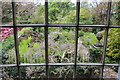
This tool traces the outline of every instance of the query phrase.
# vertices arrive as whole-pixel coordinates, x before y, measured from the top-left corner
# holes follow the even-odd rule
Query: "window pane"
[[[17,10],[16,8],[17,12],[16,10],[17,14],[16,12],[17,22],[19,24],[44,24],[45,20],[44,22],[45,18],[45,14],[44,1],[42,0],[43,1],[39,0],[41,1],[36,0],[38,1],[28,2],[20,2],[16,3],[16,6]]]
[[[103,38],[104,34],[104,29],[102,28],[95,28],[81,27],[83,28],[79,28],[78,39],[78,47],[77,62],[80,63],[101,63],[102,61],[103,48],[104,42],[104,36]]]
[[[68,78],[66,79],[71,78],[73,78],[73,66],[50,66],[50,70],[49,77],[52,78],[57,78],[55,79],[60,78]],[[52,80],[52,79],[51,78],[51,80]]]
[[[0,51],[0,55],[2,59],[2,64],[12,64],[16,63],[16,56],[15,51],[14,40],[14,36],[13,32],[14,34],[13,30],[14,32],[13,28],[0,28],[0,42],[1,46],[0,44],[1,50]]]
[[[2,24],[12,24],[13,22],[12,18],[13,20],[12,12],[12,6],[11,2],[0,2],[2,3],[0,8],[2,8],[2,14],[1,13],[0,15],[2,15],[2,20]]]
[[[49,49],[48,47],[49,58],[49,62],[54,63],[66,63],[73,62],[74,58],[75,43],[75,33],[74,29],[76,28],[70,27],[58,27],[60,28],[56,27],[52,27],[50,28],[49,26],[48,44],[49,46],[48,45]]]
[[[2,69],[2,80],[17,80],[18,76],[18,72],[17,69],[18,71],[17,67],[5,67],[3,68]]]
[[[20,59],[21,63],[44,63],[45,61],[45,51],[44,47],[45,49],[44,42],[44,29],[43,27],[39,28],[35,27],[34,28],[32,27],[29,27],[25,28],[21,28],[21,30],[18,34],[19,43],[19,47]]]
[[[105,66],[104,68],[103,77],[106,79],[112,79],[117,80],[118,72],[118,67],[112,66]]]
[[[110,21],[111,19],[111,24],[114,25],[120,25],[120,2],[114,2],[112,3],[111,12],[111,18]]]
[[[98,66],[77,66],[76,69],[76,78],[91,78],[89,79],[94,78],[100,78],[100,68],[102,67]]]
[[[29,66],[27,67],[20,67],[21,71],[21,78],[24,79],[31,80],[32,79],[36,79],[45,78],[45,69],[46,71],[45,66]]]
[[[65,2],[61,0],[57,1],[58,0],[53,1],[49,0],[49,5],[48,3],[49,11],[48,9],[49,17],[49,23],[53,23],[60,24],[58,23],[69,24],[75,24],[76,22],[76,3],[75,2],[76,0],[75,1],[71,0],[70,0],[67,2]]]
[[[119,64],[120,56],[120,28],[113,28],[109,29],[108,37],[107,41],[108,41],[107,49],[105,61],[107,63],[115,63]]]
[[[107,16],[107,2],[100,2],[99,0],[96,2],[81,2],[80,7],[80,24],[96,24],[96,25],[100,24],[104,25],[102,24],[106,24]]]

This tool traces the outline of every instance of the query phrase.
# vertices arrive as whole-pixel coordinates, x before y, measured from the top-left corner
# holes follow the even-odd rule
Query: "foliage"
[[[99,63],[97,62],[101,63],[102,56],[103,52],[103,49],[99,48],[90,48],[89,50],[91,54],[90,55],[90,61],[94,63]]]
[[[50,27],[48,33],[48,44],[49,62],[54,63],[69,63],[74,62],[75,44],[75,28],[73,27],[62,27],[56,28]],[[19,45],[20,61],[22,63],[45,63],[45,52],[44,29],[43,27],[39,28],[33,27],[35,28],[31,28],[29,27],[27,28],[22,28],[22,30],[18,32]],[[99,48],[92,48],[93,43],[94,44],[98,42],[97,41],[95,34],[99,31],[101,30],[95,28],[94,28],[82,27],[84,28],[79,28],[78,41],[77,59],[77,63],[94,62],[99,62],[101,58],[102,52],[103,50]],[[60,23],[75,24],[76,22],[76,14],[75,5],[69,1],[70,2],[49,2],[48,7],[50,8],[48,9],[49,15],[49,23]],[[90,4],[86,3],[82,5],[81,4],[80,13],[81,11],[80,18],[80,24],[106,24],[106,15],[107,3],[103,3],[99,2],[101,3],[96,3]],[[17,4],[21,9],[17,8],[17,19],[27,21],[27,23],[40,24],[44,24],[45,22],[45,12],[44,5],[40,4],[36,6],[34,5],[36,4],[30,4],[32,5],[31,9],[29,4],[25,3],[25,5],[19,4]],[[3,36],[4,40],[2,48],[2,54],[3,64],[7,64],[8,63],[12,64],[16,63],[16,56],[14,46],[14,36],[12,35],[13,31],[11,31],[11,28],[3,28],[2,33],[6,36]],[[111,62],[115,63],[119,61],[120,56],[119,35],[120,30],[118,29],[110,29],[108,39],[108,52],[105,54],[107,55],[106,62]],[[51,76],[63,77],[67,77],[72,75],[73,70],[71,67],[67,66],[62,67],[60,66],[50,67],[51,70],[50,73]],[[37,67],[28,67],[23,69],[25,71],[21,72],[28,77],[35,77],[32,75],[37,74],[39,77],[45,75],[45,67],[35,68]],[[83,66],[81,67],[77,66],[77,74],[82,75],[81,77],[85,75],[89,76],[93,76],[90,74],[96,74],[95,71],[97,67],[87,66]],[[12,77],[17,76],[14,68],[7,68],[9,69],[5,69],[9,76],[11,72]],[[117,23],[119,23],[119,11],[120,10],[116,11],[117,15],[115,13]],[[11,13],[10,8],[7,13]],[[19,23],[23,24],[26,22],[19,22],[18,20]],[[5,19],[4,22],[10,22]],[[117,9],[119,9],[119,5],[117,5]],[[30,11],[32,10],[36,10],[36,12],[34,11]],[[91,4],[93,9],[91,9]],[[27,9],[28,6],[30,9]],[[41,74],[39,76],[38,73],[39,73]],[[20,7],[21,5],[24,7]],[[5,15],[7,14],[6,12]],[[33,14],[32,16],[30,15]],[[11,16],[6,16],[9,17]]]
[[[15,79],[16,80],[17,79],[19,74],[18,74],[17,70],[18,71],[17,67],[6,67],[4,68],[3,69],[3,78],[4,80],[8,80],[11,79],[11,80]],[[26,75],[26,68],[22,67],[20,69],[21,74],[22,72],[21,76],[22,76]]]
[[[76,13],[75,15],[76,11],[75,10],[71,10],[68,15],[67,15],[63,18],[58,17],[58,20],[54,22],[56,23],[60,23],[69,24],[75,24],[76,22]]]
[[[117,25],[120,25],[120,1],[119,1],[116,6],[117,7],[116,12],[117,13],[116,17]]]
[[[1,28],[1,32],[0,36],[1,42],[0,40],[1,46],[2,47],[0,51],[0,56],[2,56],[2,63],[6,63],[6,61],[8,58],[8,56],[7,51],[13,48],[14,46],[14,39],[13,41],[14,38],[12,34],[13,34],[13,28]]]
[[[113,15],[113,17],[111,17],[111,25],[120,25],[120,4],[119,0],[116,4],[116,2],[112,3],[112,8],[111,15]]]
[[[2,5],[0,8],[3,8],[1,9],[2,11],[2,23],[5,24],[12,21],[12,14],[11,16],[12,10],[12,6],[10,2],[4,2],[0,5]]]
[[[102,28],[91,27],[93,28],[89,28],[89,31],[95,34],[97,34],[97,32],[101,31]]]
[[[92,16],[89,16],[92,14],[91,10],[90,10],[87,8],[81,8],[80,11],[81,12],[80,17],[80,24],[92,24],[91,20],[92,22]],[[89,14],[88,15],[88,13],[89,13]]]
[[[44,56],[43,58],[44,54],[44,48],[39,50],[38,47],[39,49],[41,40],[39,40],[38,35],[39,34],[35,34],[37,33],[29,29],[33,29],[31,28],[23,28],[23,30],[19,32],[20,37],[19,38],[20,41],[19,46],[19,51],[22,64],[23,63],[34,63],[32,62],[36,63],[34,62],[40,62],[38,63],[44,62]],[[9,56],[8,62],[13,63],[15,63],[15,52],[14,51],[16,50],[12,49],[8,51],[8,54],[12,56]],[[9,59],[12,58],[12,60]]]
[[[31,23],[38,24],[44,24],[45,22],[44,18],[45,20],[45,12],[44,5],[39,4],[37,7],[38,7],[37,11],[33,14],[31,21],[30,19]]]
[[[0,42],[2,45],[2,47],[0,53],[2,57],[2,63],[5,64],[6,64],[6,62],[8,58],[7,50],[8,52],[9,50],[14,48],[14,44],[13,35],[9,36],[4,42],[5,43]]]
[[[61,28],[58,29],[57,27],[57,29],[56,28],[52,28],[57,30],[51,31],[53,32],[50,31],[48,39],[49,41],[49,48],[50,58],[50,62],[56,63],[54,62],[61,62],[59,63],[64,62],[73,62],[73,58],[74,46],[73,46],[75,41],[74,40],[74,31],[71,30],[71,29],[68,31],[64,30]]]
[[[0,39],[3,43],[4,41],[4,39],[8,37],[12,34],[13,34],[13,28],[1,28],[1,32]]]
[[[50,62],[73,62],[74,45],[75,41],[73,40],[75,39],[74,30],[73,28],[65,28],[67,29],[63,28],[64,29],[60,28],[59,29],[57,28],[50,28],[50,31],[53,30],[51,31],[53,32],[49,32],[49,47],[48,52],[52,55],[48,56],[51,57],[50,60]],[[38,60],[40,53],[42,58],[43,55],[44,57],[44,45],[43,47],[44,42],[45,41],[41,40],[45,38],[40,39],[40,40],[37,39],[38,35],[37,37],[38,34],[35,30],[35,33],[32,30],[28,31],[27,29],[27,33],[25,30],[19,38],[20,41],[19,48],[21,60],[21,62],[29,63],[27,62],[33,63],[35,63],[31,61],[28,59],[33,59],[36,63],[36,60],[42,62],[40,61],[44,61],[44,59],[40,58],[42,59]],[[9,50],[8,54],[10,55],[14,55],[13,57],[15,58],[14,48],[13,50]],[[81,53],[81,49],[80,51],[79,49],[78,54],[82,55]],[[84,47],[78,46],[81,48],[85,49]],[[82,59],[82,57],[80,61],[84,61]],[[14,61],[16,60],[11,59]],[[32,35],[33,33],[34,33],[34,35]],[[41,49],[38,48],[42,47],[41,48]],[[59,59],[56,58],[60,57],[59,58]],[[80,43],[79,45],[81,45]],[[29,54],[29,58],[28,56]],[[69,59],[70,57],[70,61]],[[23,37],[25,38],[22,38]],[[60,44],[62,45],[59,45]],[[35,54],[37,55],[34,55]]]
[[[74,4],[70,2],[50,2],[49,4],[49,8],[50,6],[48,13],[49,11],[49,19],[50,23],[57,23],[57,22],[61,17],[61,19],[65,17],[67,15],[69,15],[70,10],[74,10]]]
[[[92,13],[93,11],[93,18],[92,16],[93,20],[92,18],[93,24],[106,24],[107,20],[104,18],[107,18],[107,4],[109,3],[105,2],[103,2],[97,3],[97,2],[92,6],[96,6],[97,7],[93,7]]]
[[[120,40],[119,42],[120,38],[120,29],[118,28],[114,29],[110,29],[109,31],[108,38],[108,50],[106,54],[109,58],[110,59],[106,61],[109,63],[112,63],[110,62],[115,63],[119,63],[120,55]],[[113,38],[113,36],[114,36],[114,37]]]
[[[27,24],[31,23],[31,18],[36,9],[36,4],[32,2],[26,3],[28,2],[21,3],[23,2],[16,2],[16,7],[15,5],[17,14],[16,15],[17,23],[22,24]]]
[[[80,66],[82,67],[78,66],[76,68],[76,77],[78,78],[82,78],[80,77],[85,78],[86,78],[86,76],[90,78],[90,77],[93,78],[97,77],[98,79],[99,75],[100,71],[99,71],[99,67],[91,66]],[[95,72],[95,70],[98,70],[98,71]]]
[[[32,15],[35,11],[35,6],[34,8],[35,4],[31,2],[29,3],[24,3],[24,4],[20,2],[16,2],[16,6],[15,4],[16,10],[16,14],[17,12],[16,16],[18,23],[24,24],[22,23],[26,24],[24,23],[30,23],[30,19]],[[2,9],[2,23],[5,24],[9,22],[12,22],[13,17],[12,17],[11,13],[12,15],[12,4],[9,2],[3,2],[2,5],[1,9],[2,7],[1,11]]]
[[[25,53],[27,49],[28,51],[28,44],[32,42],[32,38],[30,37],[28,37],[27,40],[22,40],[19,45],[19,48],[21,52],[20,53],[20,54],[22,57]]]
[[[96,35],[93,33],[85,32],[87,33],[83,33],[85,34],[81,37],[82,41],[85,41],[82,43],[86,46],[95,44],[97,41]]]

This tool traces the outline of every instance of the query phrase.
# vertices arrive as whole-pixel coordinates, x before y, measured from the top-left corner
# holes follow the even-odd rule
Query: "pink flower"
[[[12,34],[13,34],[14,30],[13,32],[13,28],[0,28],[1,29],[0,40],[0,41],[4,42],[4,39],[8,37]],[[18,31],[21,31],[22,29],[23,28],[18,28]],[[9,24],[13,24],[13,22],[9,22],[11,23],[7,23]]]
[[[8,24],[13,24],[13,22],[9,22]]]

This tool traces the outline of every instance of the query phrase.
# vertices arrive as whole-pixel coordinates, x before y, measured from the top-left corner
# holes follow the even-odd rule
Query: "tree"
[[[50,2],[49,5],[49,19],[50,23],[56,23],[56,20],[57,22],[59,18],[63,18],[68,15],[69,15],[70,10],[75,10],[74,4],[71,2]]]
[[[0,7],[2,10],[2,23],[5,24],[12,21],[12,7],[11,3],[7,2],[3,2],[2,5],[2,7]]]
[[[94,6],[92,11],[93,13],[93,24],[106,24],[107,20],[107,6],[108,8],[107,4],[109,3],[106,2],[102,3],[104,2],[97,3],[97,1],[95,5],[94,3],[95,7]]]
[[[15,6],[16,10],[16,18],[17,16],[18,23],[22,23],[22,24],[26,22],[29,23],[30,21],[28,20],[32,17],[31,16],[35,11],[35,4],[31,2],[29,3],[22,3],[18,2],[17,4],[17,1]],[[12,22],[12,17],[13,19],[12,12],[12,3],[8,2],[3,2],[2,5],[2,23],[5,24],[11,22]]]
[[[116,13],[117,18],[116,16],[117,24],[120,25],[120,0],[117,5],[117,9],[116,11],[117,15]]]
[[[33,15],[31,21],[30,19],[31,23],[38,24],[44,24],[45,22],[45,12],[44,5],[39,4],[37,7],[38,7],[36,11]]]
[[[92,24],[92,13],[90,9],[86,8],[81,8],[80,11],[81,12],[80,15],[80,24]],[[88,15],[88,13],[89,13],[89,14]]]
[[[25,2],[27,3],[23,2],[24,3],[20,2],[22,3],[16,3],[16,8],[17,12],[16,10],[17,15],[16,15],[18,23],[23,24],[28,24],[32,22],[30,21],[32,16],[36,9],[36,4],[32,2]]]
[[[71,10],[68,15],[67,15],[63,18],[61,18],[59,17],[56,23],[60,23],[69,24],[75,24],[76,22],[76,11],[75,10]]]

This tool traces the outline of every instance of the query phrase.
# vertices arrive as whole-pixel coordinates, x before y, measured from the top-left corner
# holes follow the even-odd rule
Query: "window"
[[[118,22],[117,24],[112,24],[116,21],[112,15],[119,14],[120,17],[120,13],[114,13],[116,8],[112,9],[111,9],[115,3],[110,2],[102,3],[106,6],[102,6],[103,12],[98,12],[96,8],[101,7],[102,4],[94,9],[94,14],[92,14],[93,16],[89,15],[90,10],[92,10],[92,6],[87,9],[86,10],[87,4],[87,2],[83,3],[78,0],[77,1],[74,5],[70,5],[74,7],[71,9],[70,13],[77,13],[74,15],[72,14],[68,16],[68,14],[63,14],[68,10],[67,7],[69,6],[55,5],[54,1],[53,3],[54,4],[50,5],[48,4],[52,3],[46,0],[44,5],[39,9],[43,10],[43,13],[39,14],[45,16],[43,17],[39,16],[40,22],[43,24],[39,24],[38,20],[30,24],[29,21],[25,22],[26,18],[30,19],[32,14],[27,10],[27,12],[24,12],[24,10],[20,12],[16,10],[16,4],[18,2],[13,2],[10,4],[12,7],[12,11],[13,12],[9,11],[10,15],[9,16],[13,15],[12,16],[13,23],[11,23],[7,25],[4,24],[0,25],[3,28],[5,28],[11,31],[12,36],[9,36],[13,39],[7,42],[11,43],[15,43],[9,45],[10,49],[12,46],[12,49],[8,53],[0,55],[2,59],[7,56],[9,60],[8,61],[0,60],[2,61],[0,65],[1,70],[0,75],[1,79],[5,79],[2,75],[7,74],[11,76],[5,76],[5,78],[27,78],[25,79],[36,78],[85,78],[86,76],[94,78],[106,78],[105,76],[108,68],[112,71],[113,71],[113,67],[117,72],[119,65],[119,52],[118,50],[114,51],[113,49],[117,48],[120,46],[119,45],[111,44],[109,40],[114,41],[114,37],[116,38],[117,42],[115,43],[119,42],[119,37],[114,36],[111,35],[115,33],[113,32],[118,32],[119,35],[120,28],[119,21]],[[107,56],[110,54],[111,49],[112,50],[118,55],[108,56],[110,57],[114,57],[109,59],[116,59],[117,57],[116,63],[114,62],[110,62]],[[28,30],[23,32],[25,33],[23,35],[20,31],[21,30],[26,30],[26,28],[32,29],[33,31]],[[55,14],[53,9],[48,8],[51,7],[56,7],[56,12]],[[62,13],[58,11],[61,6],[63,8]],[[83,33],[89,31],[90,29],[94,32],[88,33]],[[95,35],[92,34],[96,33],[98,37],[94,39]],[[24,16],[21,12],[29,15]],[[97,17],[97,16],[101,16],[102,20]],[[68,60],[65,56],[67,56],[71,59]],[[98,5],[99,4],[91,3],[94,5]],[[33,3],[32,9],[35,8]],[[59,12],[61,16],[55,16],[59,14]],[[19,16],[22,16],[22,21],[20,21],[21,17]],[[68,22],[64,22],[68,19],[69,18]],[[95,19],[99,21],[99,22],[94,21]],[[98,44],[102,41],[103,44]],[[115,48],[113,48],[109,47],[109,49],[108,46],[111,46]],[[73,15],[74,19],[70,17]],[[113,38],[109,39],[107,38],[112,37],[113,37]],[[93,20],[90,20],[92,16]],[[63,29],[67,31],[65,33]],[[30,38],[29,35],[33,35]],[[86,42],[82,42],[83,39]],[[61,56],[60,54],[64,54],[63,53],[65,54]],[[118,18],[117,16],[117,20],[120,20]],[[97,43],[95,45],[95,42],[99,42]],[[17,7],[20,7],[19,4]],[[65,3],[63,2],[63,4],[67,4]],[[28,8],[32,8],[30,7],[28,6]],[[51,16],[48,14],[52,14]],[[66,53],[70,53],[68,54],[66,55]],[[110,53],[108,55],[105,54]],[[96,72],[92,72],[92,70],[94,71]],[[108,73],[112,73],[110,72],[108,71]],[[36,14],[38,15],[37,11]],[[36,16],[33,17],[37,18]],[[97,33],[100,32],[101,30],[101,33]],[[27,36],[27,39],[23,39],[26,38]],[[87,46],[90,45],[92,46]],[[81,54],[83,53],[84,55]],[[100,58],[95,58],[98,57]],[[38,60],[41,59],[43,60]],[[17,72],[12,72],[15,71]]]

